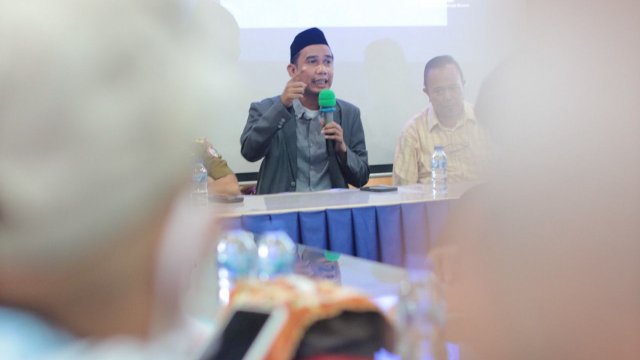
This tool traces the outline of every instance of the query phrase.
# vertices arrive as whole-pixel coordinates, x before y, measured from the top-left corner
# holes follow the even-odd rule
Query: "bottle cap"
[[[329,261],[330,261],[334,262],[339,260],[341,254],[339,253],[327,250],[325,250],[324,253],[324,257]]]

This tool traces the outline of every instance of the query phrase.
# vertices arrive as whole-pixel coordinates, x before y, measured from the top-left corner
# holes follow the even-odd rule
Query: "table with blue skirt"
[[[429,247],[435,243],[444,225],[447,215],[457,199],[476,184],[472,183],[450,184],[447,195],[434,196],[430,187],[421,184],[399,186],[396,191],[384,192],[372,192],[355,189],[335,189],[319,192],[245,196],[243,202],[231,204],[217,204],[212,207],[218,216],[223,218],[227,229],[243,229],[254,232],[276,222],[296,243],[394,265],[412,267],[423,267]]]

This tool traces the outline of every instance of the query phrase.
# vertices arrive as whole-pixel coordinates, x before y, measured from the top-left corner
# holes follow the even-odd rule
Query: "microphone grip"
[[[331,111],[325,111],[327,112],[322,112],[322,117],[326,126],[328,124],[332,122],[333,122],[333,112]]]

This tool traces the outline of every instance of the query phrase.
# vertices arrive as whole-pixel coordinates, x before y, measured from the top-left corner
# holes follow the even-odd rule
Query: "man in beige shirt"
[[[393,169],[393,182],[397,185],[420,183],[427,183],[431,176],[431,156],[435,145],[442,145],[448,159],[448,178],[451,182],[477,180],[482,174],[487,165],[488,151],[487,135],[477,122],[472,105],[464,101],[463,92],[464,79],[460,66],[451,56],[444,55],[433,58],[426,64],[424,74],[424,91],[431,103],[428,107],[409,121],[402,132],[396,147]]]

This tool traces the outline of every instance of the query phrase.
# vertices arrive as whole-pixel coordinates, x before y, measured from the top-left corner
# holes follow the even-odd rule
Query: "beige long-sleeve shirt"
[[[478,123],[471,104],[464,103],[465,115],[452,129],[440,125],[435,112],[431,106],[411,119],[404,128],[396,147],[393,169],[393,183],[399,185],[422,183],[427,183],[431,177],[431,170],[430,161],[435,145],[443,145],[448,159],[448,178],[450,182],[469,181],[479,180],[483,175],[488,165],[490,149],[487,133]]]

